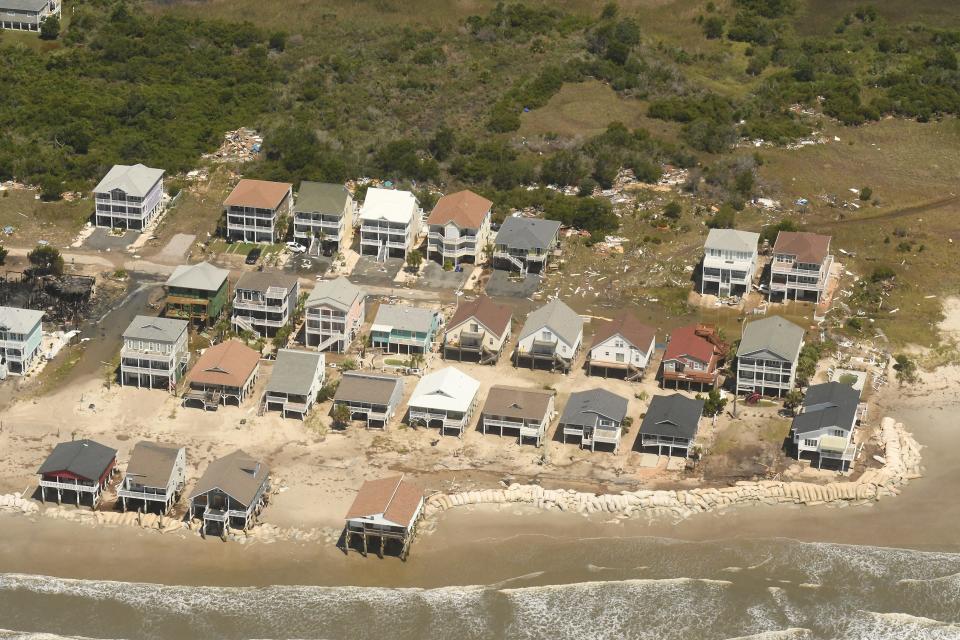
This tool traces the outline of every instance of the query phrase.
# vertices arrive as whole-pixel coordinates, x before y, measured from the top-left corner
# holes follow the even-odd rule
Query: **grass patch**
[[[64,246],[70,243],[93,213],[93,202],[87,199],[70,202],[63,201],[46,202],[36,199],[34,190],[9,190],[0,193],[0,227],[12,226],[15,230],[12,235],[4,239],[4,243],[31,246],[39,239],[44,239],[58,246]]]
[[[608,85],[595,80],[589,80],[580,83],[564,85],[557,95],[550,99],[545,106],[522,115],[519,134],[528,137],[542,136],[587,137],[601,134],[611,122],[621,122],[631,129],[642,127],[658,137],[673,141],[677,139],[679,124],[646,118],[646,102],[619,95]]]

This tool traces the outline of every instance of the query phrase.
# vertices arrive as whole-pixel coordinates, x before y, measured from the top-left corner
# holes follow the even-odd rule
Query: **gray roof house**
[[[54,15],[60,16],[62,0],[0,0],[0,29],[6,29],[39,32],[40,24],[48,17]]]
[[[404,388],[403,378],[397,376],[350,371],[343,374],[334,397],[333,406],[344,405],[350,411],[351,419],[360,419],[365,421],[367,429],[373,426],[383,428],[395,414],[403,398]]]
[[[289,322],[296,308],[299,295],[299,280],[296,275],[274,270],[244,272],[234,287],[233,307],[231,322],[236,331],[250,331],[259,336],[274,336],[278,330]]]
[[[123,510],[127,510],[129,500],[142,501],[147,508],[152,504],[160,507],[161,514],[168,512],[184,488],[186,471],[185,460],[185,447],[146,441],[140,441],[134,447],[122,481],[117,491]]]
[[[654,396],[643,419],[639,432],[638,443],[640,448],[656,448],[658,454],[673,456],[675,449],[683,452],[684,457],[689,456],[690,446],[697,433],[705,401],[686,397],[680,394],[673,394],[669,396]]]
[[[534,273],[542,272],[550,255],[557,244],[561,223],[557,221],[513,216],[506,219],[501,226],[495,238],[493,259],[495,267]]]
[[[564,444],[570,436],[577,438],[581,447],[589,445],[593,452],[597,443],[612,444],[616,453],[620,443],[622,423],[628,412],[628,399],[601,388],[572,393],[558,423],[562,431]]]
[[[317,394],[325,381],[325,356],[321,353],[291,349],[279,349],[270,378],[267,384],[263,402],[266,409],[281,411],[284,417],[292,413],[303,419],[315,402]]]
[[[552,368],[559,368],[568,372],[582,344],[583,334],[583,318],[559,299],[554,299],[530,313],[520,332],[514,358],[518,364],[521,359],[529,359],[532,368],[540,362],[549,362]]]
[[[0,379],[8,373],[21,375],[28,371],[40,353],[42,344],[42,323],[44,311],[3,306],[0,309]]]
[[[440,325],[441,318],[438,311],[404,305],[381,304],[370,328],[371,345],[376,348],[381,348],[389,351],[426,353],[431,349],[432,343]]]
[[[132,166],[115,164],[94,189],[95,206],[94,219],[96,226],[143,231],[159,211],[162,203],[164,171],[137,164]]]
[[[123,334],[120,374],[122,385],[134,384],[138,387],[158,388],[172,390],[184,374],[189,360],[188,339],[188,322],[184,320],[140,315],[135,317]]]
[[[178,265],[165,283],[169,287],[184,289],[193,289],[212,292],[217,292],[229,276],[229,270],[219,268],[207,262],[202,262],[192,265]]]
[[[350,282],[346,277],[341,276],[335,279],[319,281],[311,292],[304,305],[306,320],[304,338],[307,347],[314,347],[319,351],[331,350],[337,352],[344,352],[359,333],[365,318],[365,302],[366,296],[364,290]]]
[[[225,536],[229,527],[238,527],[246,530],[255,523],[255,518],[265,505],[269,488],[269,467],[263,462],[255,459],[239,449],[210,463],[190,494],[189,520],[198,515],[202,516],[203,522],[202,532],[206,534],[210,523],[219,523],[221,533]]]
[[[758,393],[762,395],[774,395],[778,397],[786,394],[794,385],[796,368],[805,333],[803,328],[779,316],[772,316],[745,324],[740,344],[737,351],[737,393]]]
[[[351,227],[354,209],[354,203],[352,195],[344,185],[338,184],[303,181],[300,185],[294,209],[294,240],[309,248],[313,246],[315,239],[322,239],[324,246],[335,251],[340,248],[347,230]]]
[[[848,469],[856,455],[856,448],[853,442],[853,432],[860,412],[860,393],[850,385],[838,382],[830,382],[825,384],[812,385],[808,388],[799,414],[794,417],[791,427],[792,441],[796,448],[798,460],[805,452],[815,456],[819,468],[826,462],[831,466],[838,464],[842,471]]]
[[[744,293],[750,290],[757,267],[757,247],[759,240],[759,233],[728,229],[710,229],[704,247],[704,257],[702,265],[700,293],[714,292],[714,286],[719,297],[726,297],[736,293]]]
[[[83,439],[58,444],[36,472],[40,477],[41,499],[45,501],[47,496],[47,490],[55,490],[59,504],[64,491],[74,491],[77,507],[83,494],[90,494],[92,506],[96,507],[102,492],[107,485],[116,465],[116,450],[91,440]]]

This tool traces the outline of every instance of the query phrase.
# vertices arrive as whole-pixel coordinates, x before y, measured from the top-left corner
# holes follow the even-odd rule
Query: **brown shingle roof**
[[[500,385],[496,385],[490,388],[487,398],[481,413],[514,418],[521,418],[541,420],[549,408],[549,403],[553,393],[545,390],[529,389]]]
[[[224,202],[225,206],[242,206],[267,209],[274,209],[280,204],[290,191],[293,186],[289,183],[282,183],[249,179],[241,179]]]
[[[831,237],[809,232],[796,232],[780,231],[774,244],[774,254],[784,254],[796,256],[797,262],[812,264],[821,264],[828,254]]]
[[[512,318],[512,312],[509,307],[497,303],[485,296],[479,296],[475,301],[460,304],[455,313],[448,324],[449,330],[452,330],[470,319],[474,318],[487,329],[498,336],[502,336],[510,326]]]
[[[200,384],[219,385],[234,387],[242,387],[259,364],[259,354],[238,340],[228,340],[206,350],[190,372],[189,380]]]
[[[632,314],[627,311],[623,311],[610,320],[603,323],[599,326],[594,336],[592,346],[596,346],[616,335],[620,335],[635,347],[642,350],[648,349],[655,338],[655,329],[641,322]]]
[[[491,201],[469,190],[465,190],[441,197],[437,202],[426,222],[431,225],[442,225],[452,221],[460,228],[478,229],[493,204]]]
[[[382,513],[384,519],[402,526],[409,527],[417,511],[423,496],[422,488],[408,481],[401,475],[393,477],[367,481],[362,485],[345,518],[350,519],[369,517]]]

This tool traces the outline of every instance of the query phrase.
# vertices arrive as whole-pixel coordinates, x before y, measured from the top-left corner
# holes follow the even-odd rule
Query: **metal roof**
[[[116,450],[87,439],[58,443],[36,473],[43,475],[50,473],[67,472],[84,479],[97,481],[116,459]]]
[[[737,351],[737,357],[745,356],[762,351],[767,351],[779,357],[785,361],[793,362],[796,358],[802,344],[805,332],[803,328],[779,316],[773,316],[747,323],[744,327],[740,344]]]
[[[449,367],[425,375],[418,383],[409,402],[410,407],[423,407],[447,411],[457,411],[466,412],[476,396],[480,386],[478,381],[459,370],[453,367]]]
[[[360,287],[351,283],[344,275],[332,280],[326,280],[318,282],[307,299],[304,307],[308,308],[325,304],[347,311],[351,308],[358,297],[362,297],[364,293]]]
[[[208,262],[201,262],[194,265],[178,265],[166,282],[166,286],[187,289],[193,289],[212,292],[217,292],[229,276],[229,271],[214,266]]]
[[[371,187],[367,190],[360,213],[360,220],[385,220],[389,222],[393,222],[409,224],[417,214],[419,206],[415,196],[409,191],[375,188]]]
[[[131,165],[114,165],[94,189],[94,193],[108,193],[116,189],[122,190],[125,194],[140,197],[145,197],[151,189],[164,175],[164,170],[147,167],[141,164]]]
[[[582,334],[583,321],[580,316],[557,297],[529,314],[519,336],[520,341],[546,327],[571,346],[575,345],[578,337]]]
[[[212,490],[218,488],[225,493],[248,508],[260,488],[268,480],[269,468],[266,464],[254,459],[243,451],[239,449],[228,455],[215,460],[210,463],[202,476],[198,481],[189,498],[191,500]]]
[[[733,229],[711,229],[708,234],[704,247],[707,249],[714,249],[730,251],[756,253],[760,235],[754,232],[750,232]]]
[[[4,330],[15,333],[28,334],[38,322],[42,321],[45,312],[29,309],[2,306],[0,309],[0,330]]]
[[[686,397],[680,394],[673,394],[668,396],[654,396],[643,419],[640,429],[640,434],[678,437],[688,439],[693,439],[697,432],[705,401]]]
[[[793,419],[792,428],[795,432],[800,434],[813,432],[829,428],[838,428],[849,429],[854,423],[859,403],[860,393],[850,385],[838,382],[831,382],[808,387],[801,412]]]
[[[325,365],[325,355],[321,353],[291,349],[279,349],[270,379],[267,385],[267,391],[285,393],[292,395],[305,395],[310,392],[313,381],[317,374]]]
[[[136,478],[135,482],[146,487],[165,488],[168,484],[179,453],[184,448],[180,446],[145,441],[141,441],[136,444],[132,452],[125,474]]]
[[[550,248],[555,240],[561,225],[559,221],[513,216],[506,219],[497,234],[495,244],[507,246],[514,249],[525,250]]]
[[[294,209],[295,213],[318,213],[336,215],[342,214],[348,201],[352,196],[345,186],[341,184],[324,183],[308,181],[303,181],[300,185]]]
[[[385,330],[387,328],[415,332],[428,333],[434,325],[437,312],[432,310],[402,305],[381,304],[378,310],[373,324]]]
[[[619,423],[626,417],[628,409],[628,399],[603,389],[592,389],[571,394],[560,419],[560,423],[566,425],[595,426],[601,416]]]
[[[176,342],[182,333],[187,331],[189,325],[188,321],[176,319],[137,315],[122,335],[124,339],[133,339],[150,340],[162,342]]]

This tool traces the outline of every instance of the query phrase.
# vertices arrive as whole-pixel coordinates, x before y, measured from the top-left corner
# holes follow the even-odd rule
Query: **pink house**
[[[307,347],[315,347],[319,351],[345,352],[359,332],[365,317],[365,292],[342,276],[334,280],[322,281],[312,291],[305,304],[305,342]]]

